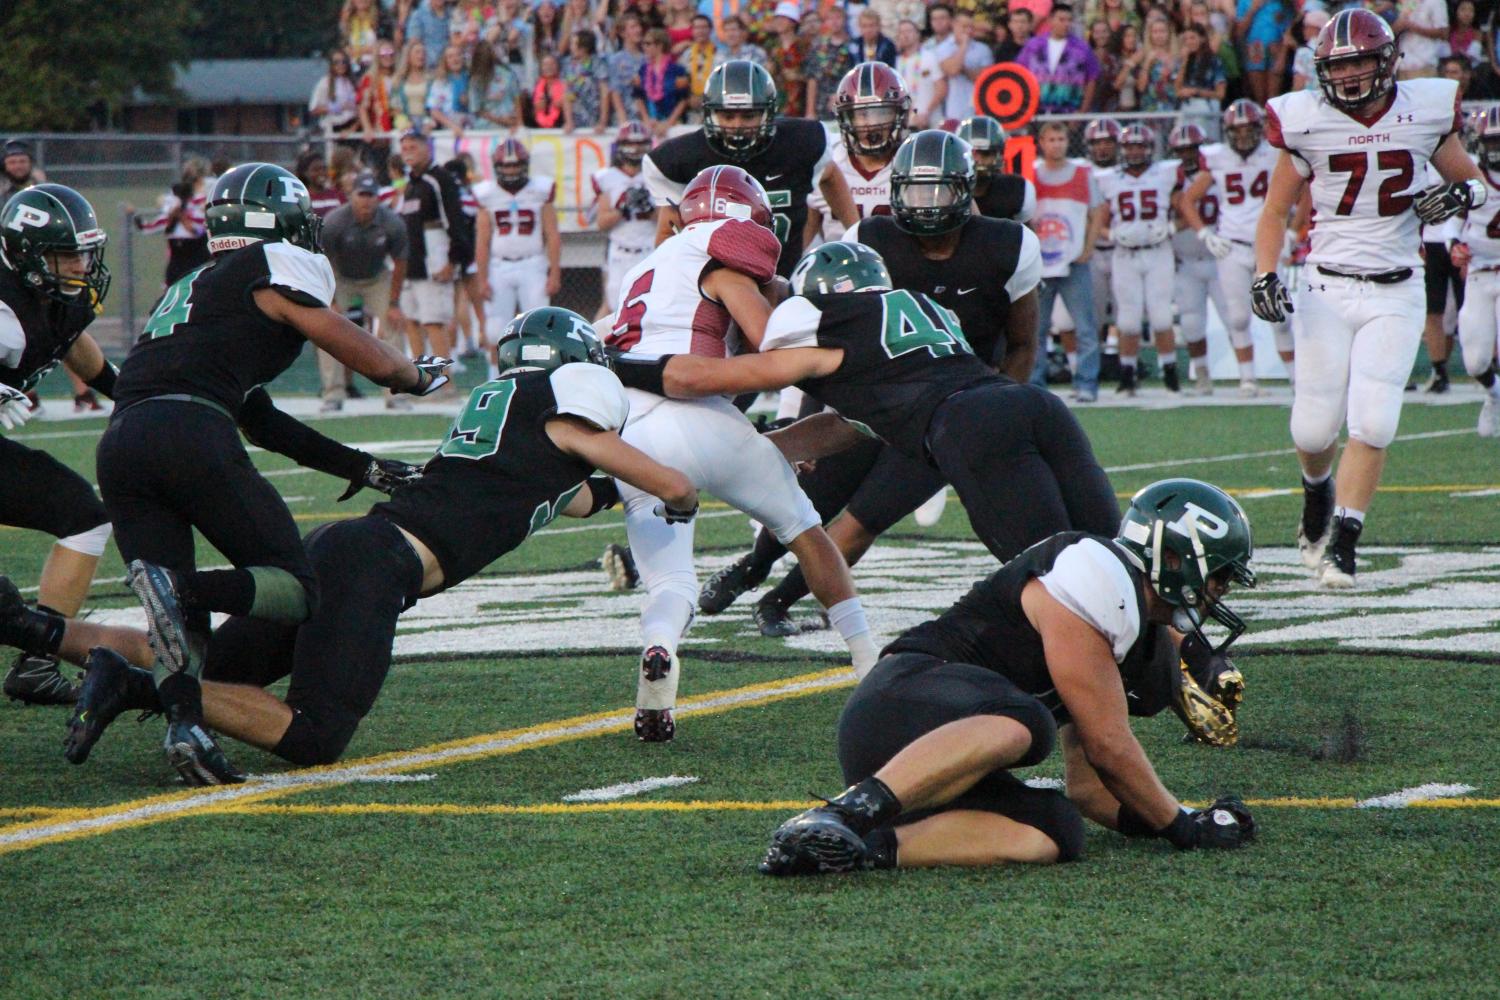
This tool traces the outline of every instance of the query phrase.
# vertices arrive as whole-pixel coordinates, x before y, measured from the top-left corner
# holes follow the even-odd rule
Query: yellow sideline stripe
[[[266,786],[255,783],[184,790],[141,798],[106,807],[71,810],[65,814],[0,827],[0,855],[38,846],[100,835],[122,829],[169,821],[214,810],[271,800],[336,786],[373,774],[394,774],[493,757],[629,730],[633,724],[633,709],[624,708],[561,719],[529,727],[500,731],[288,773],[297,783]],[[712,715],[845,688],[855,684],[852,672],[846,667],[797,675],[779,680],[712,692],[678,702],[678,715]]]

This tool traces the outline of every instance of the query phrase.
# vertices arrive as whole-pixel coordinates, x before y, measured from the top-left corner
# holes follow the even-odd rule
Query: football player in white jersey
[[[1201,152],[1207,169],[1196,178],[1181,200],[1180,207],[1186,222],[1218,262],[1218,274],[1228,311],[1222,314],[1239,366],[1241,396],[1253,397],[1259,394],[1254,365],[1254,349],[1250,331],[1250,286],[1256,270],[1254,243],[1257,222],[1265,208],[1270,178],[1280,153],[1264,139],[1265,114],[1260,105],[1241,97],[1223,112],[1224,142],[1205,146]],[[1272,325],[1278,353],[1293,377],[1293,335],[1288,321]],[[1217,226],[1197,212],[1197,201],[1212,187],[1219,191]]]
[[[657,359],[671,353],[726,358],[735,352],[731,324],[753,349],[759,346],[771,310],[761,288],[774,280],[781,247],[774,234],[770,201],[762,185],[738,166],[714,166],[701,171],[684,189],[677,207],[684,226],[627,273],[607,345],[620,353],[617,365],[644,364],[660,373]],[[664,399],[664,393],[629,390],[631,413],[622,438],[647,454],[670,460],[699,486],[759,521],[797,557],[809,586],[848,645],[856,672],[861,675],[875,663],[876,650],[846,563],[821,526],[821,519],[783,455],[723,395],[688,401]],[[667,522],[653,513],[660,500],[621,482],[627,529],[633,559],[649,596],[640,618],[644,649],[639,672],[635,730],[640,739],[656,743],[672,739],[676,730],[672,715],[680,674],[677,645],[692,619],[699,591],[693,565],[693,524]]]
[[[1459,241],[1451,250],[1454,266],[1467,266],[1464,301],[1459,314],[1459,336],[1466,370],[1472,374],[1486,391],[1477,426],[1478,435],[1485,437],[1500,437],[1500,382],[1496,376],[1497,339],[1500,335],[1500,212],[1486,211],[1468,214],[1464,222]],[[1480,173],[1487,190],[1486,201],[1500,208],[1500,105],[1487,110],[1478,124]]]
[[[1456,83],[1445,79],[1395,80],[1396,42],[1384,20],[1367,10],[1343,9],[1321,30],[1313,50],[1319,90],[1290,93],[1270,100],[1266,138],[1280,150],[1256,233],[1257,276],[1251,286],[1252,308],[1266,322],[1282,322],[1292,310],[1291,298],[1275,270],[1283,251],[1288,215],[1305,184],[1309,186],[1316,220],[1297,302],[1302,321],[1294,328],[1298,366],[1290,428],[1303,474],[1304,503],[1298,546],[1325,588],[1351,588],[1355,581],[1355,548],[1398,426],[1404,388],[1422,335],[1426,310],[1418,225],[1433,224],[1485,204],[1487,189],[1461,143]],[[1334,485],[1329,482],[1341,427],[1347,418],[1348,437]],[[1429,160],[1444,182],[1423,190],[1421,184]]]
[[[478,294],[486,304],[491,379],[499,375],[494,346],[507,323],[518,313],[548,305],[561,286],[560,238],[554,201],[555,183],[552,178],[529,174],[529,153],[519,140],[509,137],[496,147],[491,157],[496,180],[479,182],[472,191],[479,205],[476,232],[476,262]]]
[[[593,173],[592,181],[596,196],[597,221],[600,231],[609,233],[600,315],[612,314],[619,304],[619,292],[624,274],[654,248],[656,241],[656,209],[642,171],[642,163],[652,144],[651,134],[641,122],[628,122],[621,126],[616,137],[612,165]]]
[[[834,106],[842,140],[831,149],[831,158],[847,184],[860,219],[879,214],[891,215],[890,164],[907,131],[906,122],[912,102],[904,81],[896,71],[882,62],[863,62],[846,72],[835,93]],[[803,243],[804,252],[821,242],[841,240],[847,228],[830,213],[822,188],[814,187],[807,197],[808,210]]]
[[[1186,222],[1182,203],[1185,190],[1201,179],[1205,172],[1201,149],[1208,141],[1201,126],[1189,123],[1174,128],[1168,138],[1168,150],[1179,162],[1177,206],[1178,224],[1172,239],[1177,268],[1175,279],[1175,301],[1179,316],[1179,323],[1190,361],[1190,376],[1199,395],[1212,395],[1214,388],[1208,355],[1207,328],[1207,306],[1211,299],[1220,318],[1226,315],[1227,307],[1219,280],[1216,259]],[[1210,226],[1218,219],[1218,192],[1211,186],[1193,203],[1197,214]]]
[[[1156,133],[1147,126],[1137,123],[1125,128],[1120,139],[1124,166],[1097,178],[1103,200],[1097,211],[1110,229],[1114,243],[1111,282],[1119,331],[1120,384],[1117,391],[1129,396],[1135,395],[1137,359],[1140,347],[1142,325],[1148,318],[1162,366],[1163,383],[1169,392],[1178,392],[1173,321],[1172,199],[1177,179],[1177,163],[1169,161],[1155,162]]]

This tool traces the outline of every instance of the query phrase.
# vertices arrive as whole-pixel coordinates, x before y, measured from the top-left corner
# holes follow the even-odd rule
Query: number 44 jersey
[[[789,297],[771,315],[760,350],[803,347],[841,349],[845,354],[835,373],[799,383],[801,390],[911,457],[927,462],[925,443],[927,427],[937,406],[953,394],[980,383],[1002,379],[973,353],[954,314],[924,294],[903,290]]]
[[[1310,180],[1314,217],[1308,263],[1353,274],[1422,267],[1419,221],[1411,208],[1422,188],[1428,162],[1445,137],[1463,127],[1456,82],[1440,79],[1414,79],[1397,82],[1388,107],[1365,121],[1330,106],[1319,91],[1301,91],[1272,98],[1267,108],[1266,140],[1289,153],[1300,176]]]

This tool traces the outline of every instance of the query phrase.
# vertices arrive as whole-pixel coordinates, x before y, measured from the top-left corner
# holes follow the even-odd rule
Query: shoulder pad
[[[549,379],[556,403],[556,413],[577,416],[602,431],[617,431],[623,427],[628,417],[629,405],[623,385],[615,374],[601,365],[577,362],[563,365],[550,374]]]
[[[0,367],[16,368],[20,366],[27,342],[25,333],[15,312],[7,303],[0,301]]]
[[[284,242],[262,243],[269,276],[269,285],[297,304],[326,307],[333,301],[335,281],[331,266],[326,256]]]
[[[817,333],[821,319],[821,309],[805,296],[794,296],[785,300],[775,308],[768,319],[760,347],[761,352],[783,348],[818,346]]]
[[[739,219],[728,219],[719,223],[709,237],[706,250],[710,257],[727,267],[745,274],[762,283],[774,277],[782,246],[771,231],[751,221]]]

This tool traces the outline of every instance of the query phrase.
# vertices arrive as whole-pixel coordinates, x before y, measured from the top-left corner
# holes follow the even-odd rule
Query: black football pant
[[[249,570],[267,568],[283,571],[277,577],[301,586],[289,624],[302,620],[316,606],[317,582],[292,516],[277,490],[255,469],[240,439],[238,428],[228,415],[207,405],[191,401],[150,399],[117,412],[100,440],[96,457],[98,480],[120,553],[127,563],[139,558],[176,572],[180,596],[190,633],[206,641],[211,610],[246,615],[257,607],[259,580]],[[194,528],[235,566],[234,570],[196,571]]]
[[[207,652],[204,680],[264,686],[291,675],[284,701],[295,711],[292,725],[273,752],[296,765],[331,764],[343,754],[359,723],[372,708],[389,671],[398,615],[415,601],[422,581],[422,565],[412,547],[392,523],[374,514],[320,527],[309,534],[305,546],[320,582],[321,600],[312,618],[295,627],[242,616],[230,618],[215,631]]]
[[[46,453],[0,436],[0,524],[44,532],[58,538],[68,538],[108,523],[109,517],[91,485],[77,473]]]
[[[845,783],[853,785],[876,773],[910,743],[946,724],[975,716],[992,715],[1015,719],[1032,733],[1032,744],[1025,756],[1010,767],[1029,767],[1049,757],[1056,743],[1056,723],[1044,704],[1002,675],[973,664],[948,662],[927,654],[897,653],[883,657],[857,687],[842,710],[837,727],[838,755]],[[1059,846],[1061,861],[1075,860],[1081,853],[1084,839],[1083,821],[1075,806],[1058,790],[1032,788],[1003,768],[983,777],[967,791],[941,807],[902,813],[895,822],[899,827],[948,810],[990,811],[1041,831]]]
[[[987,382],[955,394],[938,407],[929,426],[926,441],[932,459],[955,490],[980,541],[1003,563],[1038,541],[1064,530],[1081,530],[1113,538],[1122,518],[1113,489],[1077,419],[1060,398],[1043,388],[1008,382]]]

